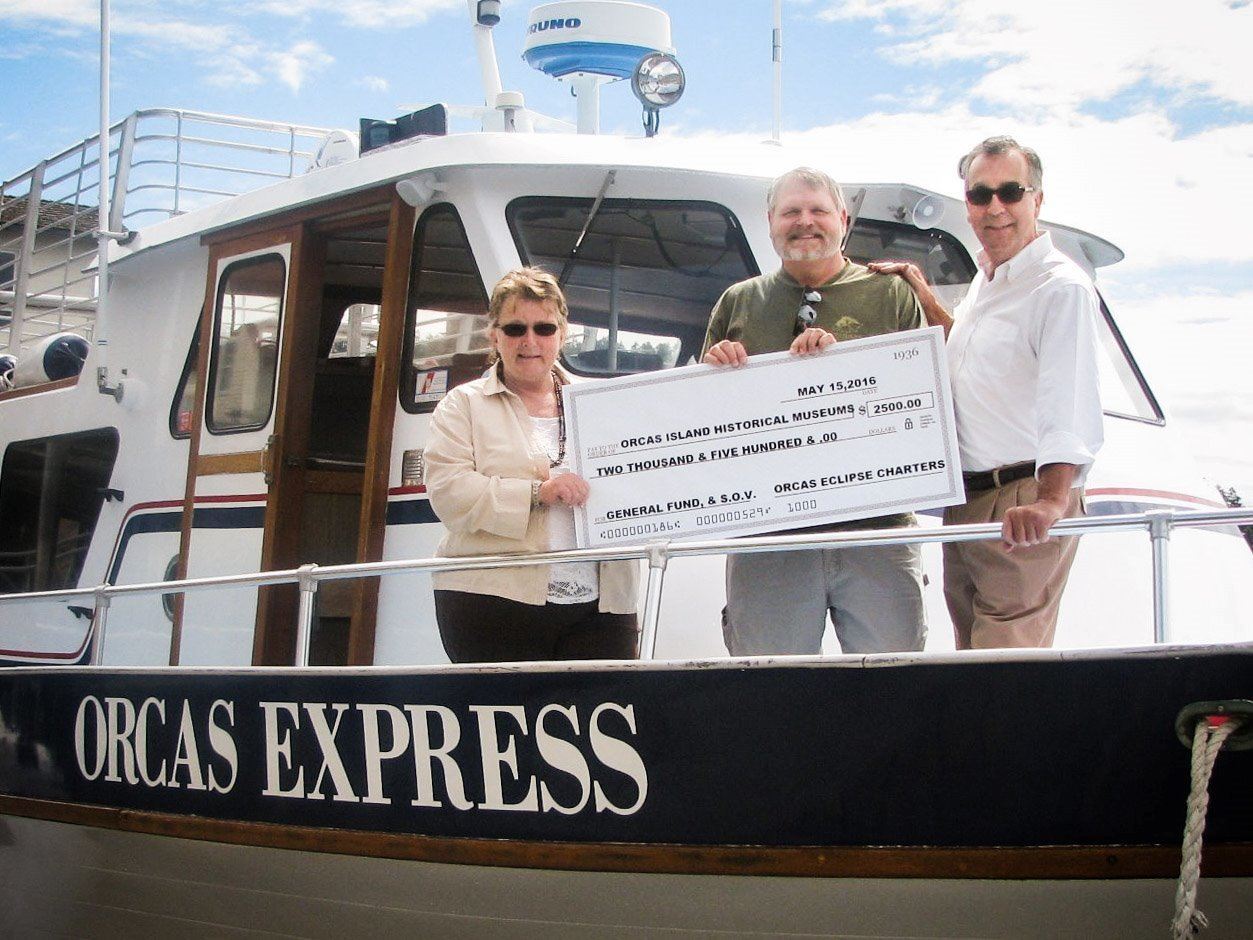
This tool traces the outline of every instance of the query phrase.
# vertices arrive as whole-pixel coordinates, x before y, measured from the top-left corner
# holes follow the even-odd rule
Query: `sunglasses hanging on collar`
[[[822,299],[821,291],[804,287],[800,306],[796,316],[793,334],[797,336],[813,325],[816,319],[817,311],[813,305],[820,303]]]

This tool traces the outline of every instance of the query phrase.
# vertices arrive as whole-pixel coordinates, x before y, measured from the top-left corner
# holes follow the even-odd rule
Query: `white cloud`
[[[286,48],[272,46],[251,36],[246,28],[224,18],[182,19],[170,17],[171,7],[154,6],[149,0],[135,0],[111,16],[111,32],[115,35],[114,49],[117,56],[120,37],[136,44],[133,48],[136,55],[167,54],[171,47],[186,51],[197,65],[205,71],[205,82],[218,87],[253,87],[262,84],[269,75],[297,93],[311,74],[335,61],[316,41],[299,41]],[[37,21],[43,29],[94,32],[98,26],[98,3],[93,0],[0,0],[0,20]],[[57,50],[59,55],[74,57],[80,51],[68,47]],[[181,5],[193,15],[199,3]],[[87,58],[95,59],[94,46]]]
[[[939,88],[934,86],[909,86],[900,91],[879,93],[873,95],[871,99],[876,105],[906,107],[913,109],[927,109],[942,106],[943,91]]]
[[[86,26],[99,24],[99,3],[95,0],[0,0],[0,20],[23,22],[55,22]]]
[[[423,22],[432,15],[456,9],[466,10],[465,0],[267,0],[263,3],[250,5],[250,9],[283,17],[305,17],[327,13],[335,15],[350,25],[364,28],[395,27]]]
[[[271,68],[282,83],[286,85],[294,92],[299,92],[309,73],[325,67],[335,60],[316,43],[305,41],[296,44],[286,51],[270,53]]]
[[[1008,133],[1041,152],[1045,168],[1044,218],[1089,230],[1116,243],[1128,256],[1119,268],[1151,271],[1163,265],[1214,262],[1253,263],[1253,244],[1247,237],[1247,220],[1253,217],[1253,186],[1232,185],[1253,175],[1253,123],[1221,128],[1181,139],[1170,121],[1160,114],[1143,113],[1112,122],[1074,113],[1039,120],[1009,119],[976,114],[963,104],[937,111],[869,114],[852,121],[784,134],[784,143],[805,151],[816,151],[823,165],[844,181],[905,181],[956,197],[962,192],[956,172],[957,158],[985,136]],[[703,138],[745,143],[759,139],[760,134],[694,135]]]
[[[1134,299],[1110,298],[1113,310],[1149,381],[1189,445],[1198,464],[1215,482],[1235,486],[1248,503],[1253,503],[1253,445],[1249,445],[1249,429],[1253,424],[1253,387],[1248,380],[1249,363],[1253,360],[1253,288],[1224,296],[1199,292],[1174,291],[1159,296]]]
[[[378,76],[362,76],[357,82],[372,92],[386,92],[390,90],[390,82],[385,78]]]
[[[211,85],[223,88],[254,87],[261,85],[264,81],[264,74],[252,64],[260,61],[259,50],[250,44],[230,44],[220,49],[201,56],[200,64],[206,73],[205,82]]]
[[[1123,0],[1054,0],[1048,3],[1008,4],[1001,0],[841,0],[818,14],[826,20],[870,20],[895,26],[880,51],[896,62],[944,65],[959,62],[986,62],[985,74],[972,86],[971,94],[987,101],[1024,109],[1074,109],[1085,103],[1102,100],[1141,83],[1161,89],[1211,97],[1243,106],[1253,105],[1248,52],[1253,43],[1253,9],[1234,6],[1221,0],[1193,0],[1184,10],[1173,4]]]
[[[238,41],[239,31],[227,25],[212,25],[184,20],[174,20],[158,15],[145,15],[140,17],[130,15],[111,18],[111,31],[121,36],[136,37],[151,43],[152,47],[163,48],[176,47],[198,51],[221,50]]]

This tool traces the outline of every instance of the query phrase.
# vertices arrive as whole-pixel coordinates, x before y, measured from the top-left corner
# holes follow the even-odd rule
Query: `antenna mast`
[[[109,241],[125,239],[125,232],[115,232],[110,229],[111,216],[109,196],[110,181],[110,51],[109,0],[100,0],[100,133],[98,143],[98,160],[99,188],[96,236],[98,249],[97,258],[98,283],[95,318],[92,336],[96,352],[97,389],[101,394],[110,395],[118,402],[122,401],[123,385],[121,381],[109,385],[109,325],[107,311]]]
[[[773,116],[772,141],[780,144],[781,136],[782,82],[782,23],[781,8],[782,0],[774,0],[773,5],[772,57],[773,69]]]
[[[102,394],[110,394],[120,401],[121,385],[108,386],[108,360],[109,326],[107,312],[110,207],[109,202],[110,162],[110,53],[109,0],[100,0],[100,83],[98,159],[99,187],[96,237],[98,281],[93,339],[97,352],[97,387]]]
[[[502,85],[492,32],[492,27],[499,21],[500,5],[499,0],[467,0],[468,9],[471,19],[476,52],[484,94],[484,104],[489,108],[496,108],[498,96],[502,93]]]
[[[99,156],[99,181],[97,226],[98,264],[97,304],[94,337],[100,355],[99,366],[107,369],[108,327],[106,313],[109,238],[107,234],[109,226],[110,74],[109,0],[100,0],[100,39],[99,118],[100,122],[98,146]]]

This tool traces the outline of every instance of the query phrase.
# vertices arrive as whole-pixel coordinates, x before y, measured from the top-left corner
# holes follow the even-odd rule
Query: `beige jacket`
[[[549,457],[534,446],[529,418],[519,397],[507,390],[494,368],[486,377],[453,388],[434,410],[425,456],[425,482],[431,505],[448,530],[437,551],[440,556],[489,555],[548,551],[547,507],[531,508],[531,483],[548,478]],[[527,567],[441,572],[432,575],[435,589],[494,595],[539,606],[547,602],[548,566]],[[599,563],[599,610],[612,613],[634,613],[637,605],[639,566],[634,560]]]

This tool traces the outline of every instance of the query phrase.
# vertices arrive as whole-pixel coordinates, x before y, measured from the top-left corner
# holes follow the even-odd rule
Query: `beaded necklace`
[[[555,468],[564,462],[566,451],[566,431],[563,400],[559,378],[555,369],[552,374],[558,421],[558,440],[559,450],[556,458],[550,458],[550,467]]]

